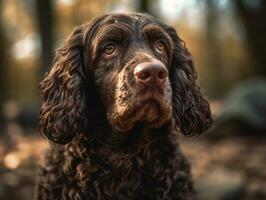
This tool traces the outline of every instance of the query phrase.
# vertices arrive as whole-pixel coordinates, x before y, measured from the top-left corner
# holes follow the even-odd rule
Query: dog
[[[95,18],[91,22],[77,27],[56,54],[51,70],[40,84],[41,98],[41,109],[39,121],[39,132],[49,140],[50,147],[46,154],[40,171],[36,199],[42,200],[59,199],[67,200],[96,199],[167,199],[190,200],[195,199],[195,191],[190,171],[190,165],[180,150],[177,139],[179,133],[189,136],[198,135],[208,129],[212,123],[212,118],[209,104],[196,81],[197,77],[191,55],[186,47],[184,42],[177,34],[174,28],[163,23],[148,14],[108,14]]]

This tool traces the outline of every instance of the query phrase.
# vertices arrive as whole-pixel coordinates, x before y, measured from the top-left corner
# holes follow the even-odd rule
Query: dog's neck
[[[154,161],[158,162],[160,161],[164,162],[169,157],[173,157],[174,155],[176,144],[174,140],[177,136],[169,131],[169,127],[165,125],[166,126],[156,129],[150,129],[144,126],[139,125],[133,129],[129,132],[125,133],[116,133],[111,131],[111,129],[109,133],[100,134],[93,136],[88,136],[86,143],[88,144],[87,148],[90,149],[91,156],[95,158],[99,161],[98,165],[102,165],[111,170],[116,169],[122,171],[127,171],[132,168],[137,169],[142,169],[147,167],[147,165],[154,165]]]
[[[168,137],[171,133],[173,129],[172,128],[171,122],[168,123],[159,128],[151,128],[147,127],[144,123],[139,123],[134,126],[130,131],[124,132],[120,132],[112,129],[111,125],[109,124],[107,119],[103,120],[102,118],[99,122],[94,122],[95,125],[90,127],[87,131],[87,135],[90,137],[100,141],[104,144],[112,146],[123,146],[130,147],[140,143],[144,143],[148,141],[155,140],[159,140],[165,137]]]

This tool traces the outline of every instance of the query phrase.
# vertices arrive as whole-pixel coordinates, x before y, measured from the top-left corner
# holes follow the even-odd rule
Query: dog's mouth
[[[124,102],[119,106],[113,109],[112,114],[109,118],[109,120],[115,129],[121,132],[125,132],[129,131],[138,123],[144,123],[147,127],[154,128],[159,128],[171,118],[172,109],[171,100],[171,95],[166,92],[161,92],[157,91],[155,92],[148,91],[144,92],[139,92],[138,94],[132,95],[130,102]]]
[[[132,110],[132,112],[130,116],[129,117],[133,120],[135,117],[135,121],[146,122],[150,123],[155,121],[160,115],[160,114],[162,111],[160,104],[154,99],[150,99],[145,101],[140,101],[134,110]]]

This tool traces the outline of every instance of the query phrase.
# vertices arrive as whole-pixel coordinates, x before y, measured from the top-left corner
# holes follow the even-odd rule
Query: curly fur
[[[198,135],[210,127],[212,121],[209,105],[196,82],[196,74],[191,57],[183,42],[178,36],[173,28],[162,23],[150,16],[141,14],[110,14],[96,18],[89,23],[76,28],[66,41],[62,48],[57,51],[53,66],[40,85],[42,104],[39,125],[40,133],[50,140],[50,148],[45,157],[45,161],[41,169],[37,190],[37,200],[62,199],[168,199],[191,200],[196,198],[191,177],[189,164],[180,151],[177,140],[178,132],[188,135]],[[156,88],[151,100],[150,92],[139,87],[134,79],[132,71],[136,65],[142,62],[151,62],[158,59],[169,69],[169,76],[164,86]],[[103,56],[103,43],[111,38],[119,47],[116,57]],[[159,56],[151,47],[158,38],[164,38],[167,53]],[[124,42],[129,45],[125,48]]]

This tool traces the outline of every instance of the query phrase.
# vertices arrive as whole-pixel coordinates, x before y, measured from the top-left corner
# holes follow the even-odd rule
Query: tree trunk
[[[147,13],[149,13],[149,0],[139,0],[139,5],[137,9],[138,12]]]
[[[217,2],[214,0],[206,0],[207,13],[206,14],[206,38],[207,46],[206,50],[207,56],[207,64],[209,73],[208,80],[209,78],[208,83],[207,90],[210,92],[210,96],[214,98],[220,98],[220,94],[224,93],[222,92],[223,88],[221,84],[222,71],[221,66],[221,62],[219,43],[217,36],[218,25],[219,15],[218,11]],[[217,88],[219,88],[219,92],[217,92]]]
[[[2,16],[3,11],[2,2],[4,1],[0,0],[0,128],[3,124],[4,119],[3,114],[3,106],[6,100],[6,93],[7,89],[6,84],[7,80],[6,79],[6,70],[8,66],[8,45],[8,41],[5,34],[4,26]]]
[[[156,5],[157,5],[158,1],[157,3],[157,0],[140,0],[138,1],[137,2],[137,6],[136,11],[139,12],[143,13],[147,13],[153,16],[158,18],[159,16],[157,12],[158,11],[156,11],[151,8],[155,8],[151,6],[153,5],[151,4]]]
[[[235,0],[235,6],[241,20],[246,30],[247,42],[250,52],[251,56],[256,68],[254,70],[255,74],[265,77],[266,77],[266,38],[265,40],[266,34],[266,1],[263,0],[259,1],[258,6],[253,7],[249,5],[242,0]]]
[[[54,40],[53,35],[53,5],[52,0],[36,0],[36,7],[38,22],[37,20],[40,35],[41,39],[41,76],[49,69],[52,63],[53,55],[53,44]]]

